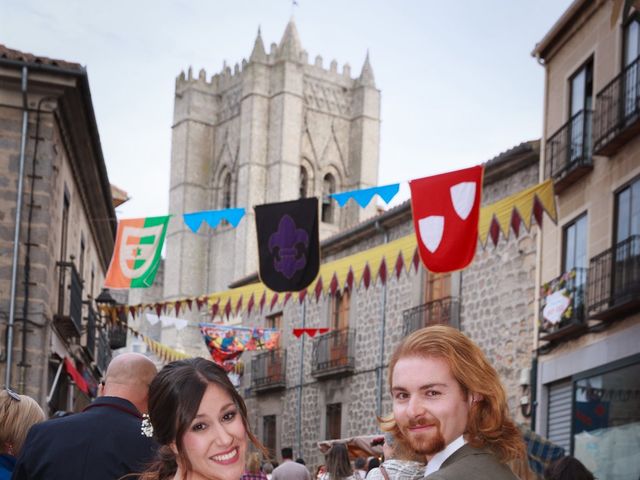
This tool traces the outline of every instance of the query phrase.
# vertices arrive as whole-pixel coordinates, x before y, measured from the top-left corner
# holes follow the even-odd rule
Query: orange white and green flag
[[[117,289],[136,288],[146,288],[152,286],[161,258],[161,252],[170,216],[154,217],[121,220],[118,225],[115,248],[105,280],[104,287]]]

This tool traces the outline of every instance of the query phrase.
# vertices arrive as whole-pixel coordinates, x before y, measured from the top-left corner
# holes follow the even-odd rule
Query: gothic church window
[[[227,172],[224,177],[223,183],[222,196],[222,207],[225,209],[231,208],[231,173]]]
[[[299,194],[299,198],[305,198],[308,196],[307,195],[308,174],[306,168],[301,166],[300,171],[300,177]]]
[[[335,193],[335,182],[334,177],[330,174],[326,174],[323,181],[322,214],[322,221],[326,223],[334,223],[334,206],[332,203],[332,198],[328,195]]]

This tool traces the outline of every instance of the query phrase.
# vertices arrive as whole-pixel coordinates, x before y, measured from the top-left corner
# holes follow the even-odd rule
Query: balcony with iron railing
[[[103,376],[106,374],[106,370],[112,358],[112,354],[107,335],[106,331],[104,329],[100,329],[98,335],[98,339],[96,360],[96,364],[98,368]]]
[[[419,329],[427,326],[439,324],[448,325],[459,328],[460,306],[458,297],[443,297],[403,311],[403,335],[405,336]]]
[[[318,337],[313,340],[312,360],[312,375],[317,378],[337,377],[349,375],[353,373],[355,369],[355,347],[356,333],[354,329],[345,329],[331,331]]]
[[[606,320],[627,312],[640,309],[640,235],[633,235],[591,259],[589,271],[588,296],[589,301],[588,308],[588,314],[590,318]]]
[[[82,330],[82,282],[73,262],[56,262],[59,269],[58,284],[58,307],[54,317],[54,326],[63,337],[68,338],[79,338]]]
[[[86,328],[85,337],[84,347],[86,351],[92,360],[95,359],[96,337],[96,331],[97,315],[95,311],[89,302],[84,302],[88,304]]]
[[[640,57],[624,68],[621,73],[605,86],[596,96],[596,106],[594,114],[594,154],[603,155],[609,156],[614,154],[626,143],[637,136],[640,131]]]
[[[286,350],[282,349],[277,349],[256,354],[252,359],[251,370],[251,387],[253,392],[263,392],[284,389],[286,386]]]
[[[546,175],[553,179],[556,193],[560,192],[572,184],[578,179],[591,171],[593,167],[592,156],[592,112],[588,110],[582,110],[575,115],[546,141],[545,153],[546,163]]]
[[[541,340],[552,341],[562,338],[567,338],[577,335],[586,329],[587,325],[585,319],[585,294],[587,283],[587,268],[575,268],[544,284],[541,288],[539,337]]]

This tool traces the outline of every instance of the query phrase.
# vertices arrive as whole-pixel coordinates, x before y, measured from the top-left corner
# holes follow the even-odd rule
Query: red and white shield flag
[[[475,254],[478,235],[478,223],[481,199],[483,167],[478,166],[465,169],[410,181],[411,198],[414,226],[418,241],[419,250],[422,261],[429,271],[440,273],[463,269],[472,261]]]

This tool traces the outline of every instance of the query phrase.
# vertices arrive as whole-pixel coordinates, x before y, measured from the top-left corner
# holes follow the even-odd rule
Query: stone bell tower
[[[253,205],[314,196],[320,198],[320,230],[322,239],[350,227],[375,214],[374,201],[366,210],[350,203],[342,209],[325,195],[330,193],[376,186],[378,177],[380,109],[380,92],[376,89],[373,71],[367,55],[359,77],[352,78],[349,65],[345,64],[340,71],[334,59],[326,70],[319,55],[310,65],[307,52],[302,49],[295,23],[290,20],[279,44],[273,43],[267,54],[259,30],[249,59],[208,78],[203,69],[195,77],[191,69],[179,75],[176,81],[172,144],[169,212],[177,217],[169,226],[164,281],[164,298],[171,299],[204,294],[227,289],[230,282],[257,271],[257,248]],[[181,218],[182,213],[230,208],[243,206],[247,213],[238,226],[222,225],[213,230],[204,223],[196,234],[190,231]]]

